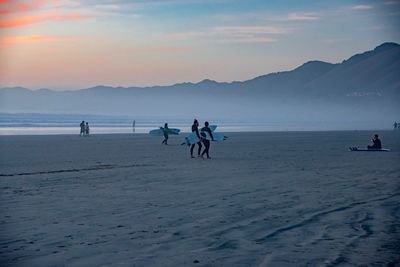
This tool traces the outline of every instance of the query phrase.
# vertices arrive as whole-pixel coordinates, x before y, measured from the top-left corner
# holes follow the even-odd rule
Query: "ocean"
[[[138,117],[132,116],[110,116],[96,115],[74,114],[34,114],[26,113],[18,114],[0,113],[0,135],[42,135],[65,134],[79,134],[80,130],[79,124],[82,120],[89,122],[90,130],[90,134],[126,134],[135,133],[142,134],[163,126],[165,122],[168,122],[170,128],[179,128],[183,132],[190,132],[193,119],[189,118]],[[218,132],[253,132],[276,131],[319,131],[342,130],[360,130],[383,129],[390,129],[390,126],[385,124],[379,125],[371,125],[366,122],[343,122],[315,121],[262,121],[238,120],[215,118],[208,119],[211,124],[218,125]],[[201,127],[205,121],[199,118]],[[132,126],[135,120],[135,127]]]

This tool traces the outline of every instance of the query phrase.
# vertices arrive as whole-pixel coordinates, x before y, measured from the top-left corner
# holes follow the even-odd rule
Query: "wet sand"
[[[392,152],[348,152],[349,146],[366,146],[374,132],[362,131],[333,132],[228,133],[229,141],[211,144],[211,160],[191,159],[188,148],[180,145],[183,136],[171,137],[169,146],[160,146],[162,139],[141,134],[118,134],[83,137],[71,135],[37,136],[0,136],[0,219],[0,266],[295,266],[395,266],[400,263],[400,153],[400,131],[380,131],[384,147],[391,148]]]

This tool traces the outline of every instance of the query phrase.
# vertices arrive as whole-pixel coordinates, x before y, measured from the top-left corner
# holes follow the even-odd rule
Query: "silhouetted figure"
[[[204,151],[201,154],[202,159],[205,153],[206,154],[208,159],[210,158],[209,153],[210,144],[210,140],[207,140],[206,137],[206,133],[208,133],[212,140],[213,141],[214,141],[214,137],[213,137],[211,129],[209,128],[209,124],[206,120],[205,125],[206,126],[201,129],[201,133],[202,141],[205,147]]]
[[[165,123],[164,128],[160,127],[163,129],[164,139],[162,142],[162,144],[168,145],[168,142],[167,144],[169,136],[168,133],[169,129],[168,127],[168,123]]]
[[[198,127],[199,127],[199,123],[198,123],[197,119],[195,119],[191,129],[196,135],[199,139],[199,142],[197,142],[198,148],[198,155],[199,157],[201,152],[202,146],[201,141],[202,139],[200,135]],[[194,158],[193,154],[193,150],[194,150],[196,144],[192,144],[190,149],[191,157],[192,158]]]
[[[86,122],[85,129],[85,134],[88,135],[89,135],[90,130],[88,122]]]
[[[397,129],[399,126],[400,125],[396,122],[395,121],[393,125],[394,129]]]
[[[367,148],[370,149],[381,149],[382,147],[381,140],[379,139],[379,135],[377,134],[375,134],[373,139],[372,140],[373,144],[371,147],[369,144]]]
[[[80,136],[81,136],[85,134],[85,123],[83,120],[80,124]]]
[[[135,133],[135,120],[133,120],[133,124],[132,125],[133,129],[133,133]]]

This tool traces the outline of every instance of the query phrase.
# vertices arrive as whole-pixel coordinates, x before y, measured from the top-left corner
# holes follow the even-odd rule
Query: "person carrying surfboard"
[[[381,149],[382,147],[381,140],[379,139],[379,135],[377,134],[375,134],[372,140],[373,144],[372,146],[368,145],[367,148],[370,149]]]
[[[202,139],[200,135],[198,127],[199,127],[199,124],[197,119],[194,119],[194,121],[191,129],[193,134],[194,133],[195,133],[199,140],[199,142],[197,142],[198,148],[198,155],[199,157],[201,152],[202,146],[201,141]],[[194,158],[193,153],[194,149],[196,144],[192,144],[190,148],[191,159],[192,158]]]
[[[168,145],[167,141],[168,142],[169,135],[168,134],[169,129],[168,127],[168,123],[165,123],[164,128],[160,127],[162,130],[163,128],[164,141],[163,139],[162,144]]]
[[[201,130],[201,138],[203,143],[205,147],[204,151],[201,154],[202,159],[204,156],[204,154],[206,154],[208,159],[210,158],[209,153],[210,144],[210,140],[207,140],[207,134],[210,136],[212,141],[214,141],[214,138],[211,129],[209,128],[209,124],[207,120],[205,123],[205,128],[204,126]]]

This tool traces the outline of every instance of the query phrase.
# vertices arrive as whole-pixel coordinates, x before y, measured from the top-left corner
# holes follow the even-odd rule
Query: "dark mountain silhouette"
[[[400,115],[398,104],[400,100],[400,45],[395,43],[385,43],[370,51],[355,55],[337,64],[318,61],[310,61],[293,70],[268,74],[246,81],[226,83],[206,79],[198,83],[182,83],[169,86],[137,87],[117,87],[99,86],[73,91],[53,91],[45,89],[34,91],[19,87],[0,89],[0,112],[7,113],[29,112],[42,113],[80,113],[112,115],[146,114],[157,116],[176,116],[184,114],[190,117],[200,115],[215,117],[225,117],[279,119],[339,119],[354,118],[379,120],[384,119],[399,119]]]

